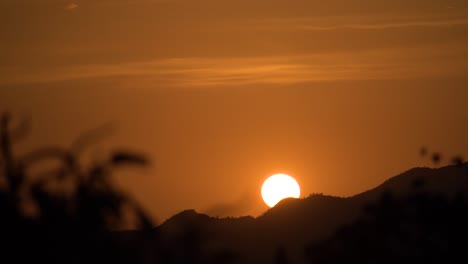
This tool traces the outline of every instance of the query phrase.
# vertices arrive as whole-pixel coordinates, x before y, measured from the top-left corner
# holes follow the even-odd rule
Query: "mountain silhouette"
[[[395,199],[417,194],[432,195],[438,197],[452,198],[458,195],[464,195],[468,193],[468,163],[457,166],[449,166],[435,169],[429,168],[415,168],[391,178],[375,188],[353,196],[345,198],[322,195],[311,195],[307,198],[297,199],[288,198],[282,201],[259,217],[216,218],[204,214],[200,214],[193,210],[187,210],[173,216],[156,228],[163,246],[162,255],[166,256],[167,263],[221,263],[214,260],[218,256],[231,256],[225,258],[233,263],[274,263],[275,255],[288,260],[292,263],[304,263],[305,257],[304,248],[311,244],[318,243],[331,237],[344,226],[351,225],[361,217],[366,210],[390,194]],[[187,261],[195,259],[199,260],[194,262]]]

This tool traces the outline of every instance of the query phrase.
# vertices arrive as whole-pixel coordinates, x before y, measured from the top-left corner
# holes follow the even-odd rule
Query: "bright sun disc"
[[[264,182],[261,190],[261,194],[264,201],[269,207],[273,207],[280,201],[285,198],[291,197],[294,198],[300,198],[300,188],[296,180],[289,175],[281,174],[277,174],[270,177]]]

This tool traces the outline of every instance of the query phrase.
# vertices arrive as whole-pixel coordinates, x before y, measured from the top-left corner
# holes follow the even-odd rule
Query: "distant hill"
[[[459,192],[468,192],[468,163],[466,163],[461,166],[449,166],[435,169],[429,168],[414,168],[389,179],[377,187],[373,189],[354,196],[351,198],[361,201],[371,201],[381,196],[383,192],[390,192],[396,195],[404,195],[419,188],[420,191],[443,194],[451,196]]]
[[[388,180],[375,188],[351,197],[343,198],[324,195],[314,195],[301,199],[285,199],[259,217],[215,218],[189,210],[180,213],[170,218],[156,229],[159,234],[164,246],[163,254],[179,256],[171,262],[177,263],[184,262],[183,255],[193,254],[186,259],[193,259],[195,254],[198,258],[207,259],[221,256],[231,260],[236,260],[240,263],[273,263],[273,258],[281,247],[293,263],[303,263],[304,249],[309,243],[322,240],[334,234],[340,227],[352,223],[361,215],[365,207],[377,202],[385,194],[391,194],[396,197],[400,197],[414,193],[429,193],[451,197],[458,193],[468,193],[468,163],[461,166],[450,166],[436,169],[426,168],[415,168],[403,173]]]

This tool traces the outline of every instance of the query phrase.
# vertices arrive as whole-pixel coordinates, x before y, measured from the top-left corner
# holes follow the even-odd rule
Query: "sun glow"
[[[288,197],[296,198],[300,198],[300,188],[296,180],[289,175],[281,174],[277,174],[270,177],[264,182],[261,190],[261,194],[264,201],[269,207],[273,207],[280,201],[285,198],[290,198]]]

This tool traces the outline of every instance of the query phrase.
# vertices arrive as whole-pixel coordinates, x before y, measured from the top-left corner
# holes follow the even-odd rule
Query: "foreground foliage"
[[[121,250],[112,238],[110,229],[117,228],[127,225],[130,217],[139,229],[146,229],[149,234],[153,225],[150,219],[135,201],[120,191],[112,184],[110,176],[116,167],[131,165],[142,166],[148,164],[144,156],[125,151],[115,151],[103,160],[95,161],[87,167],[81,163],[80,156],[93,138],[94,134],[85,135],[68,149],[57,147],[48,147],[36,150],[18,158],[13,151],[13,144],[25,134],[27,126],[23,124],[15,128],[11,127],[11,117],[5,113],[0,119],[0,247],[2,263],[128,263],[132,254],[129,249]],[[58,166],[39,173],[32,173],[35,167],[50,161],[58,162]]]

